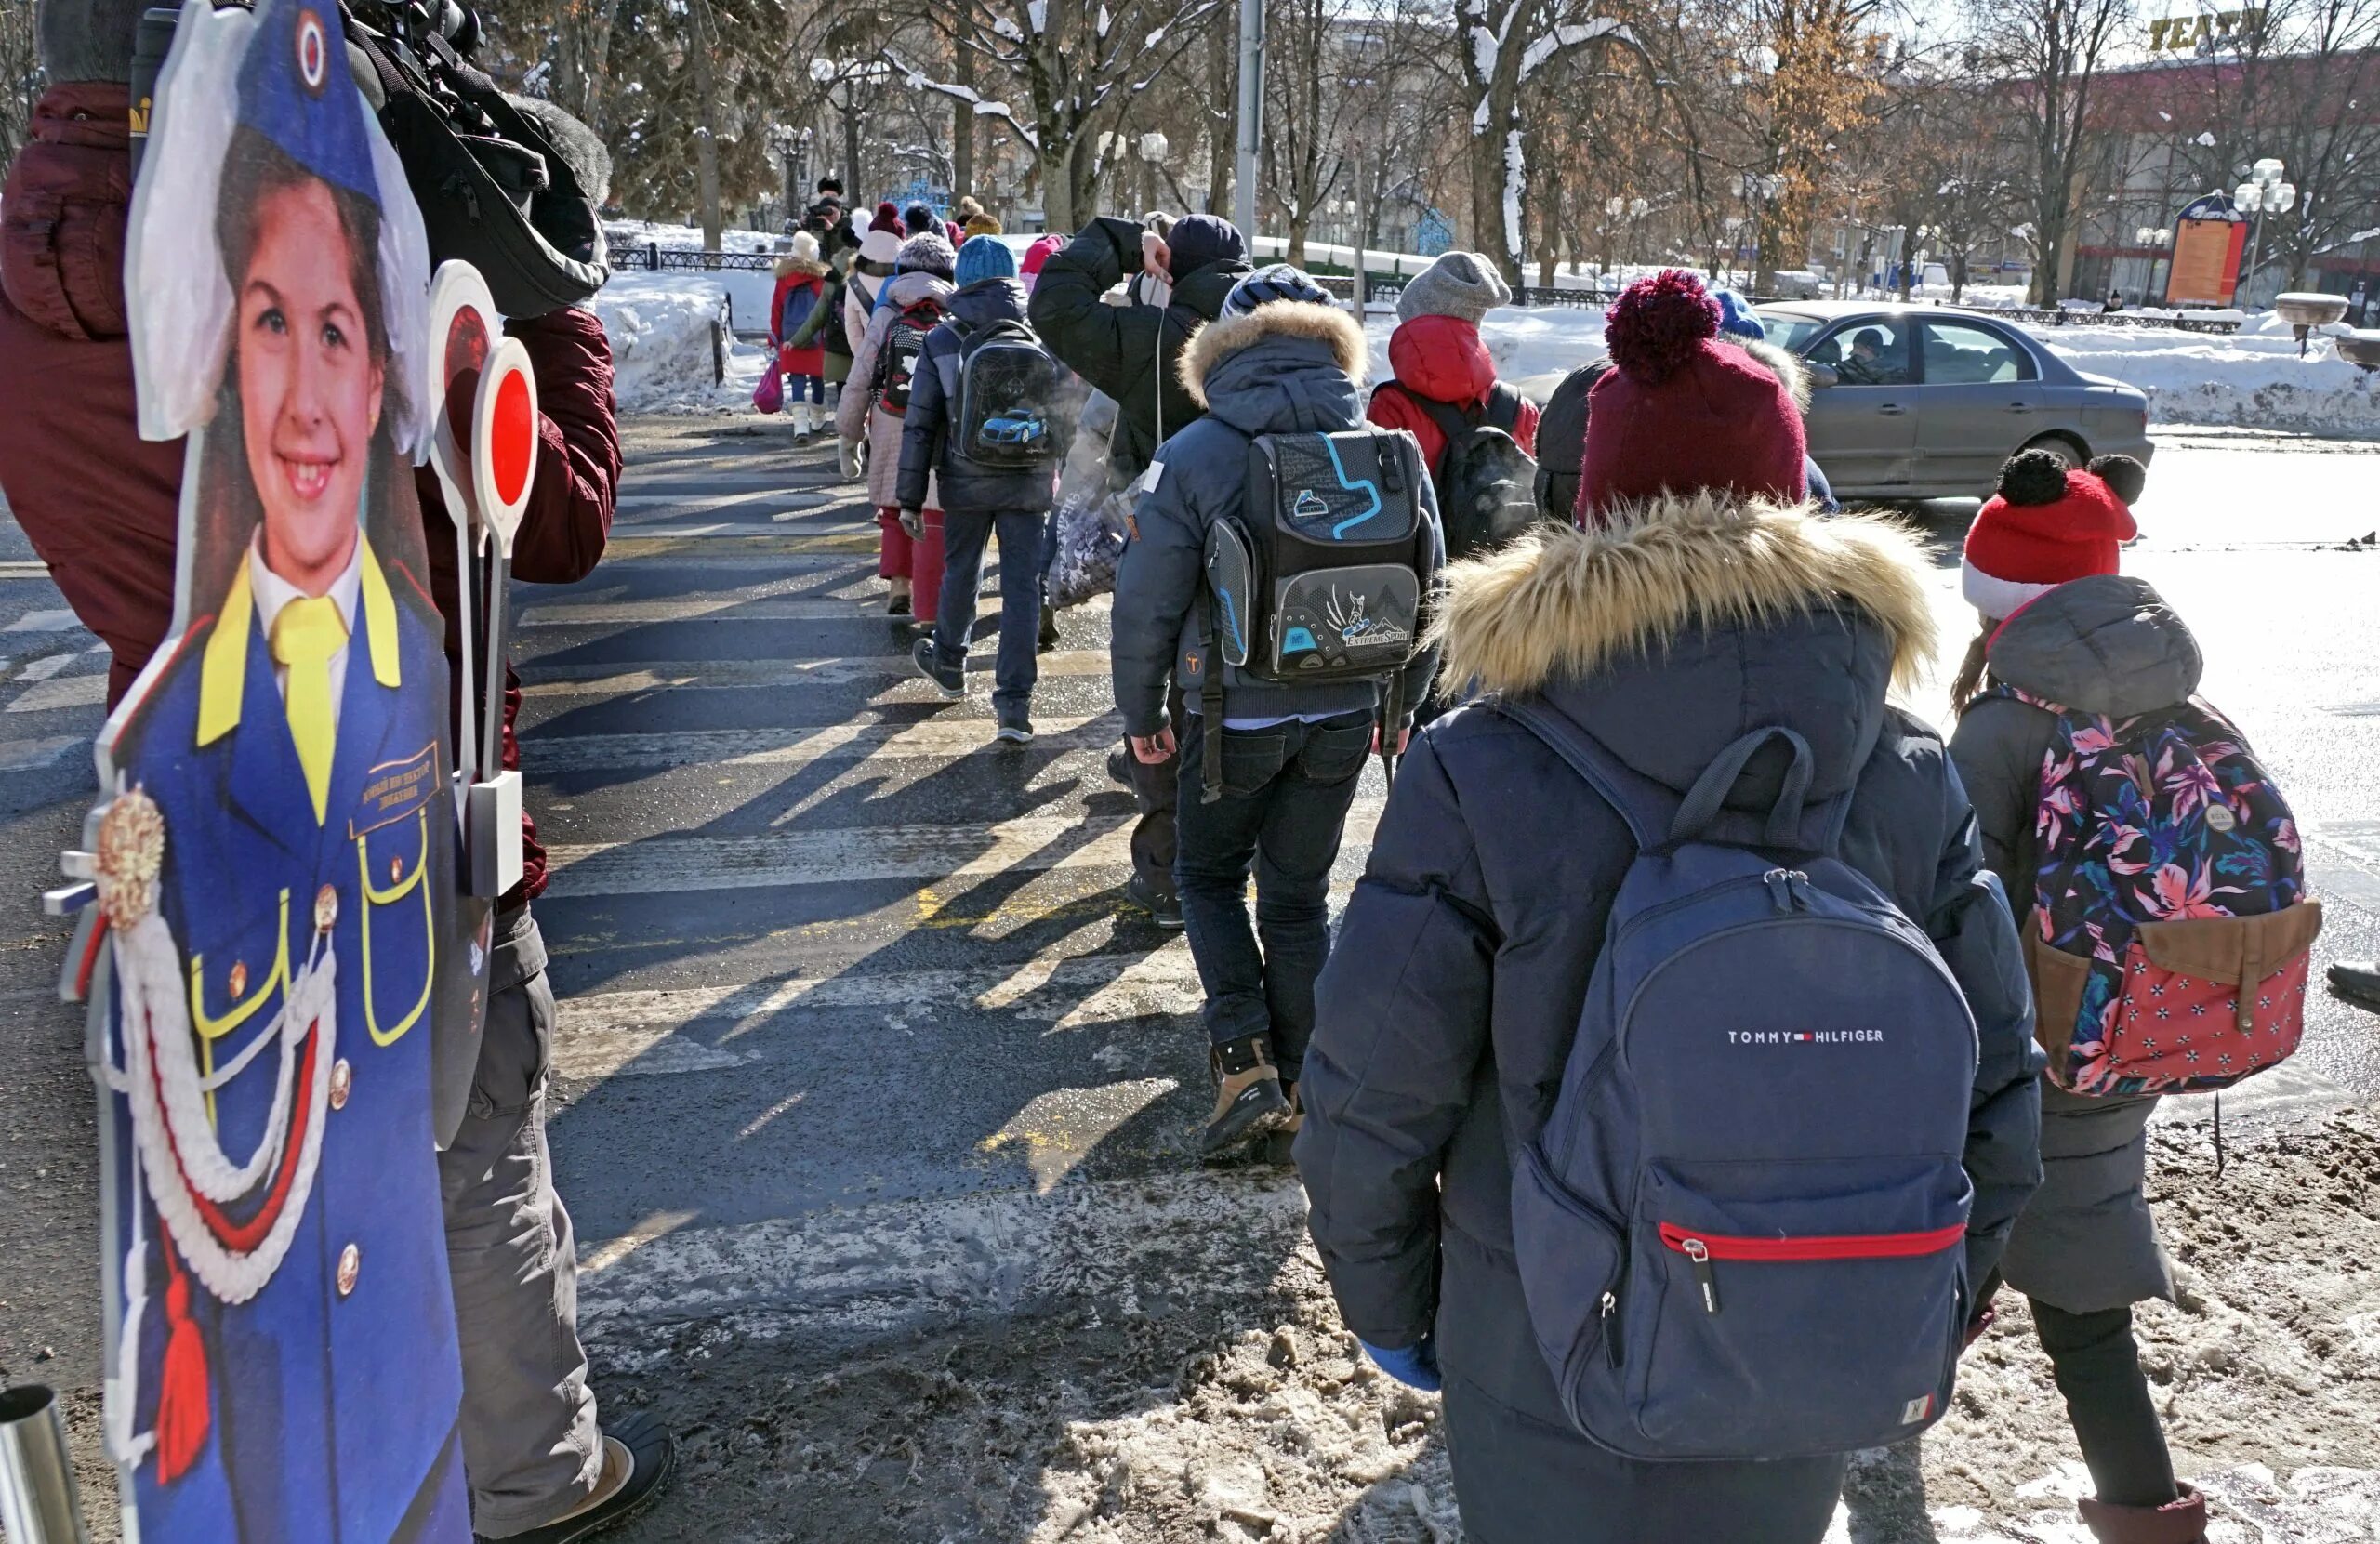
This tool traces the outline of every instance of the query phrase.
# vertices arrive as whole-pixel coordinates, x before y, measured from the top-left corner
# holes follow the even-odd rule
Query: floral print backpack
[[[2311,944],[2321,927],[2320,903],[2306,898],[2300,840],[2291,810],[2233,725],[2198,700],[2122,719],[2079,712],[2000,682],[1992,690],[2056,715],[2058,723],[2043,765],[2035,831],[2039,862],[2032,925],[2021,930],[2036,999],[2037,1034],[2058,1086],[2091,1096],[2218,1090],[2289,1058],[2302,1036]]]

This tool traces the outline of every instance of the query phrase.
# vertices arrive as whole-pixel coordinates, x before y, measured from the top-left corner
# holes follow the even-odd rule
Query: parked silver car
[[[1807,427],[1809,450],[1841,498],[1885,499],[1989,496],[2003,461],[2020,449],[2050,449],[2077,466],[2098,455],[2122,454],[2148,462],[2151,455],[2145,394],[2120,382],[2077,372],[2019,327],[1983,313],[1955,309],[1836,301],[1792,301],[1759,308],[1770,339],[1809,363],[1815,388]]]

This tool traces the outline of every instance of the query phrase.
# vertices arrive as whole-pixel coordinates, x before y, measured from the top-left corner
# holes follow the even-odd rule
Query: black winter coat
[[[1243,261],[1211,264],[1175,279],[1168,306],[1109,305],[1103,297],[1125,278],[1141,271],[1141,226],[1128,220],[1101,216],[1046,261],[1032,293],[1030,314],[1034,328],[1067,367],[1120,405],[1118,423],[1111,446],[1111,476],[1118,486],[1142,473],[1160,442],[1191,423],[1203,411],[1177,376],[1177,361],[1198,327],[1221,315],[1223,299],[1250,269]]]
[[[1827,1527],[1840,1460],[1662,1465],[1620,1460],[1570,1428],[1530,1330],[1510,1241],[1512,1157],[1541,1130],[1559,1086],[1617,888],[1635,851],[1622,818],[1537,737],[1494,710],[1491,698],[1434,722],[1403,764],[1317,994],[1317,1025],[1300,1089],[1308,1114],[1295,1153],[1311,1201],[1311,1227],[1350,1330],[1373,1345],[1406,1347],[1435,1332],[1446,1381],[1450,1453],[1468,1537],[1486,1544],[1816,1543]],[[1888,683],[1911,676],[1933,644],[1923,558],[1905,535],[1880,524],[1721,504],[1668,499],[1614,531],[1527,536],[1499,558],[1456,570],[1447,604],[1447,676],[1500,693],[1534,693],[1639,772],[1681,793],[1723,746],[1752,727],[1780,723],[1804,734],[1817,758],[1811,798],[1854,791],[1841,853],[1930,932],[1968,997],[1980,1036],[1964,1160],[1976,1191],[1967,1245],[1970,1280],[1982,1281],[2038,1177],[2039,1102],[2029,991],[2012,921],[1982,863],[1970,807],[1936,733],[1885,701]],[[1729,804],[1763,808],[1776,798],[1784,758],[1774,745],[1750,769]]]
[[[1559,524],[1574,524],[1590,394],[1594,383],[1611,367],[1607,359],[1595,360],[1567,374],[1541,410],[1536,442],[1537,472],[1535,489],[1537,503],[1547,519]]]
[[[952,440],[967,334],[1000,322],[1025,323],[1025,286],[1012,277],[981,280],[951,294],[946,303],[951,318],[928,332],[913,372],[909,404],[903,422],[896,500],[903,508],[926,508],[930,476],[937,479],[942,509],[946,512],[1048,511],[1052,506],[1056,462],[1039,470],[985,467],[962,453]],[[1053,415],[1060,404],[1048,404]]]

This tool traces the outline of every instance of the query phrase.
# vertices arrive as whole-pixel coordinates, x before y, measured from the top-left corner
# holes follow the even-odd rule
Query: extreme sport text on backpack
[[[905,413],[908,404],[912,377],[927,335],[945,319],[943,302],[929,297],[898,310],[892,321],[878,359],[873,385],[880,406],[896,415]]]
[[[1813,758],[1801,735],[1777,726],[1755,730],[1723,749],[1683,798],[1633,770],[1542,703],[1508,699],[1498,707],[1547,742],[1627,821],[1639,850],[1617,894],[1564,1076],[1544,1129],[1518,1158],[1512,1202],[1514,1247],[1533,1330],[1568,1416],[1584,1434],[1609,1451],[1643,1459],[1757,1459],[1844,1452],[1906,1440],[1945,1412],[1971,1306],[1964,1244],[1972,1190],[1962,1164],[1978,1042],[1964,994],[1925,931],[1836,852],[1850,794],[1805,805]],[[1792,755],[1771,811],[1729,810],[1727,794],[1772,740]]]
[[[1459,406],[1426,397],[1392,382],[1381,389],[1402,391],[1437,428],[1445,442],[1432,472],[1449,561],[1479,555],[1519,535],[1540,516],[1535,498],[1536,463],[1513,437],[1522,406],[1519,392],[1500,381],[1483,405]]]
[[[2300,841],[2290,808],[2235,728],[2213,708],[2195,701],[2122,719],[2078,712],[1998,682],[1992,690],[2057,716],[2041,778],[2035,829],[2040,857],[2032,918],[2020,927],[2038,1013],[2036,1031],[2057,1085],[2086,1096],[2218,1090],[2293,1055],[2302,1036],[2311,944],[2321,928],[2321,904],[2306,898]]]
[[[1061,454],[1055,411],[1064,391],[1064,370],[1027,326],[1004,319],[965,333],[959,359],[954,445],[959,455],[980,466],[1014,469],[1055,467]]]

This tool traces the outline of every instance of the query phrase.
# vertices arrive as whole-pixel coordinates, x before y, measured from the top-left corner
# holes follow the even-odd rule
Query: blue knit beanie
[[[968,240],[958,251],[955,268],[955,284],[962,288],[983,280],[1017,277],[1018,270],[1014,254],[1005,242],[994,236],[977,235]]]
[[[1722,288],[1710,292],[1720,306],[1721,315],[1719,329],[1722,334],[1757,341],[1765,340],[1765,326],[1744,297],[1731,289]]]

